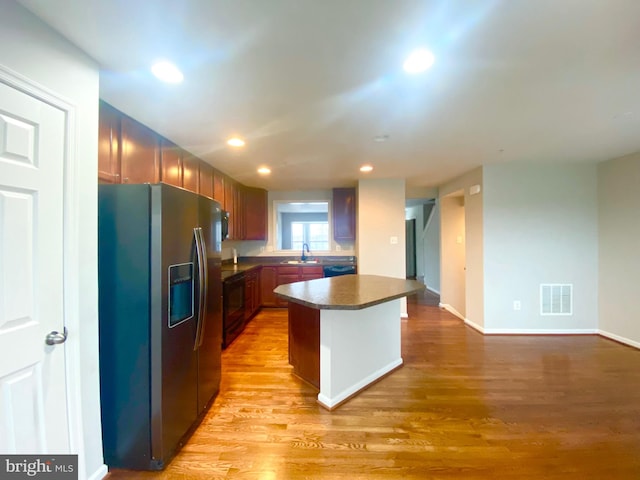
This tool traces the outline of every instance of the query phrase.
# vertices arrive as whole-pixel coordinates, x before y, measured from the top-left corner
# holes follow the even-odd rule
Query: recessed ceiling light
[[[360,171],[366,173],[370,172],[373,170],[373,166],[369,165],[364,165],[360,167]]]
[[[169,62],[165,61],[161,61],[154,64],[151,69],[153,74],[159,79],[165,82],[170,83],[178,83],[182,82],[184,77],[181,71],[173,64]]]
[[[235,147],[242,147],[245,145],[245,141],[242,139],[238,137],[231,137],[227,142],[228,145]]]
[[[424,71],[431,67],[435,60],[433,53],[426,49],[417,49],[412,52],[405,61],[403,65],[404,70],[408,73],[413,74],[419,73]]]
[[[263,175],[267,175],[271,173],[271,170],[267,167],[261,167],[257,170],[259,174]]]

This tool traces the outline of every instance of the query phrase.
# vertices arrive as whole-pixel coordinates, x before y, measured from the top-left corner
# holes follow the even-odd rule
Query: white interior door
[[[65,150],[65,113],[40,100],[0,82],[0,453],[70,453],[67,406],[64,344],[46,345],[45,338],[50,331],[63,331],[63,170]]]

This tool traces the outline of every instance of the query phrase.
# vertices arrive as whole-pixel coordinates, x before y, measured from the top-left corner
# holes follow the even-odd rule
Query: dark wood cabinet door
[[[99,183],[120,183],[120,128],[121,114],[111,106],[101,101],[99,107],[99,143],[98,166],[98,179]]]
[[[324,277],[323,268],[319,266],[304,266],[300,268],[300,281],[304,281],[322,278]]]
[[[234,197],[234,209],[236,216],[236,221],[234,226],[235,230],[235,238],[238,240],[244,240],[245,238],[244,208],[244,193],[243,195],[244,187],[240,184],[235,182]]]
[[[214,198],[213,175],[213,167],[204,161],[200,160],[199,165],[199,192],[200,194],[209,198]]]
[[[333,190],[333,200],[332,204],[334,239],[337,241],[354,241],[356,235],[355,231],[356,207],[356,193],[355,188],[337,188]]]
[[[261,304],[266,307],[276,307],[276,297],[273,291],[277,285],[277,267],[263,266],[262,268],[260,280],[261,300]]]
[[[258,311],[260,307],[260,290],[261,286],[260,281],[260,274],[259,269],[253,269],[245,274],[245,321],[247,321],[253,317]]]
[[[121,173],[122,183],[138,184],[139,183],[158,183],[160,178],[159,165],[159,138],[156,133],[138,122],[124,115],[121,120],[122,151],[121,158]]]
[[[213,172],[213,198],[220,203],[222,209],[226,210],[225,198],[224,179],[224,175],[220,172],[214,169]]]
[[[243,212],[244,222],[243,220],[244,232],[243,239],[248,240],[266,240],[267,236],[267,191],[259,188],[245,187],[243,190]]]
[[[260,305],[262,305],[262,275],[260,275],[260,271],[256,271],[255,278],[256,285],[253,291],[253,314],[257,313],[260,309]]]
[[[162,139],[161,146],[161,182],[180,187],[182,187],[182,160],[181,156],[182,152],[179,147],[166,139]]]
[[[229,239],[234,240],[238,239],[236,227],[238,223],[237,213],[235,208],[236,202],[236,183],[229,177],[224,177],[225,205],[224,209],[229,212]]]
[[[300,277],[298,273],[292,274],[287,273],[285,274],[278,272],[277,281],[277,285],[280,285],[292,283],[299,281]],[[281,307],[286,307],[289,302],[278,297],[276,297],[276,306]]]
[[[248,274],[245,274],[245,322],[247,322],[252,316],[254,312],[254,291],[256,287],[255,279],[256,278]]]
[[[200,160],[198,158],[183,151],[183,188],[195,193],[199,193],[199,164]]]
[[[289,362],[293,367],[294,373],[311,384],[318,389],[320,388],[320,310],[301,305],[293,302],[289,302],[288,307],[289,331]]]

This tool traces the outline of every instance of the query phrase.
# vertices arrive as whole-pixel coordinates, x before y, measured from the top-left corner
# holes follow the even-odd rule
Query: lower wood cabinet
[[[320,310],[304,306],[293,302],[288,302],[288,309],[289,333],[289,362],[293,367],[294,374],[313,385],[316,389],[320,389]]]
[[[260,269],[256,268],[245,273],[245,322],[249,321],[258,311],[261,305]]]
[[[260,280],[261,298],[262,306],[267,307],[276,307],[276,297],[273,291],[277,285],[277,267],[273,266],[263,266],[262,268]]]
[[[287,307],[288,302],[277,297],[272,291],[279,285],[315,279],[323,277],[323,268],[320,266],[265,266],[262,270],[261,286],[262,296],[262,306],[267,307]]]

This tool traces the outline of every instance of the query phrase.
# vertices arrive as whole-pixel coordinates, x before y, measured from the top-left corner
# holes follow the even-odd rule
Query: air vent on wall
[[[540,284],[540,315],[572,315],[572,284]]]

